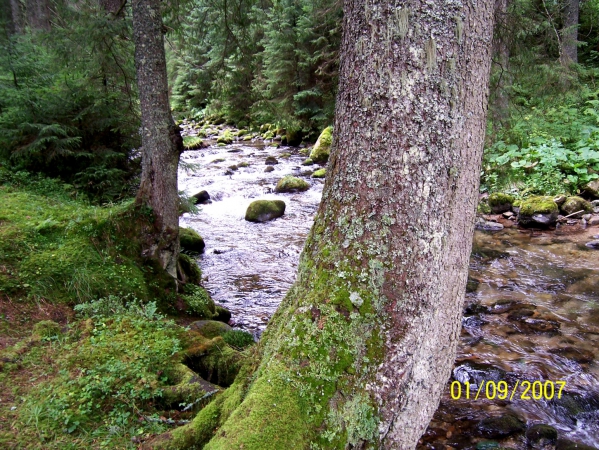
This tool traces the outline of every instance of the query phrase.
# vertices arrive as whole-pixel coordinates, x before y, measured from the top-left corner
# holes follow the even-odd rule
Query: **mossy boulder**
[[[200,320],[193,323],[189,325],[190,330],[196,331],[206,338],[211,339],[218,336],[222,336],[226,333],[232,330],[232,327],[225,323],[221,321],[211,320]]]
[[[557,430],[553,427],[548,425],[542,424],[536,424],[529,427],[525,434],[527,441],[528,445],[534,449],[543,449],[555,445],[557,441],[558,435]]]
[[[511,210],[512,205],[514,201],[514,197],[508,194],[500,193],[492,193],[488,198],[488,204],[491,209],[492,213],[497,214],[503,213]]]
[[[325,128],[319,137],[311,151],[310,155],[310,159],[315,162],[322,163],[327,162],[329,157],[332,140],[332,133],[333,129],[330,125],[329,127]]]
[[[585,186],[584,191],[587,194],[593,197],[594,198],[599,198],[599,179],[597,179],[590,182]]]
[[[205,190],[203,190],[192,196],[196,201],[196,203],[203,204],[210,202],[210,197],[209,193]]]
[[[269,140],[274,138],[275,136],[274,132],[272,131],[266,131],[262,136],[263,139],[265,140]]]
[[[301,129],[300,130],[294,129],[289,129],[289,127],[286,131],[286,137],[287,145],[292,146],[297,146],[301,143],[303,136]]]
[[[32,336],[36,337],[40,339],[45,339],[52,338],[58,336],[62,334],[60,325],[52,320],[46,320],[38,322],[34,326],[32,332]]]
[[[302,164],[302,165],[307,166],[314,165],[314,161],[310,158],[307,158]]]
[[[565,202],[561,205],[561,210],[566,216],[571,215],[577,212],[580,212],[580,214],[576,215],[577,217],[593,211],[591,203],[578,196],[572,196],[567,198]]]
[[[477,426],[477,430],[480,435],[491,438],[502,438],[523,432],[525,429],[525,423],[518,417],[512,414],[506,414],[499,417],[488,418],[481,420]]]
[[[217,143],[220,144],[230,144],[234,141],[235,137],[231,131],[229,130],[225,130],[223,134],[217,138]]]
[[[325,178],[326,174],[326,169],[324,168],[322,168],[317,170],[312,174],[312,178]]]
[[[310,188],[310,184],[304,180],[300,178],[295,177],[288,175],[281,179],[276,185],[275,190],[278,193],[304,191],[308,190]]]
[[[265,164],[268,165],[273,165],[278,164],[278,160],[274,157],[272,156],[268,156],[265,160]]]
[[[184,254],[180,254],[178,259],[177,270],[178,279],[185,283],[198,284],[200,283],[202,274],[200,269],[194,260],[189,256]]]
[[[189,251],[200,253],[204,251],[205,245],[203,238],[194,230],[187,228],[180,228],[179,233],[180,244],[183,249]]]
[[[220,305],[215,305],[215,311],[216,315],[213,319],[221,322],[228,323],[231,319],[232,315],[230,311],[226,308]]]
[[[282,216],[284,214],[286,206],[285,202],[280,200],[256,200],[249,205],[246,212],[245,220],[252,222],[266,222]]]
[[[532,197],[521,202],[518,217],[519,224],[523,226],[551,226],[555,224],[557,220],[559,212],[558,205],[554,202],[552,197],[544,196],[540,196],[536,197]]]

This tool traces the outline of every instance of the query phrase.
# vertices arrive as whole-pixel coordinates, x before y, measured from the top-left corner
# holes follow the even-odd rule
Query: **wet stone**
[[[524,319],[517,322],[518,327],[522,333],[526,334],[547,333],[554,334],[558,332],[560,328],[560,323],[553,320],[549,320],[541,318],[534,318],[530,317]]]
[[[497,302],[490,308],[489,307],[488,313],[493,314],[501,314],[507,312],[508,312],[513,309],[515,305],[515,301],[505,300],[501,300]]]
[[[471,383],[471,389],[483,381],[497,381],[505,380],[508,372],[489,364],[477,363],[469,361],[455,366],[453,372],[453,378],[462,383],[468,382]]]
[[[556,429],[548,425],[542,424],[536,424],[529,427],[525,434],[528,445],[534,449],[543,450],[547,450],[556,444],[558,436],[558,433]]]
[[[506,414],[499,417],[483,419],[479,423],[476,428],[478,433],[483,436],[493,438],[501,438],[506,437],[523,432],[525,429],[525,423],[515,415],[511,414]]]
[[[269,165],[265,168],[264,172],[269,173],[267,172],[271,172],[275,170],[274,167]]]
[[[595,447],[580,443],[575,442],[565,439],[559,439],[557,443],[556,450],[599,450]]]
[[[574,347],[568,346],[549,350],[549,353],[568,359],[572,360],[580,364],[587,364],[593,361],[594,357],[593,352],[583,349],[579,349]]]
[[[599,240],[594,240],[585,244],[586,247],[593,249],[599,249]]]

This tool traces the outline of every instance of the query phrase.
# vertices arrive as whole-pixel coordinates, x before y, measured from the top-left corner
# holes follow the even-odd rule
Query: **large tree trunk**
[[[471,246],[484,136],[492,35],[493,0],[441,2],[407,1],[396,7],[396,2],[346,0],[333,149],[320,208],[302,253],[297,279],[264,333],[260,348],[261,362],[252,377],[240,376],[234,385],[190,425],[169,434],[156,446],[183,448],[206,436],[217,426],[218,430],[205,449],[263,449],[360,448],[413,449],[436,409],[453,365],[458,341]]]
[[[28,26],[35,30],[50,31],[50,12],[48,2],[48,0],[27,0],[26,5],[26,13]]]
[[[132,0],[136,68],[142,118],[142,176],[137,198],[138,203],[149,206],[152,210],[154,221],[154,228],[145,231],[143,255],[148,258],[156,259],[169,274],[176,278],[176,265],[179,252],[178,229],[178,201],[177,172],[179,157],[183,148],[181,136],[172,118],[169,102],[165,55],[162,31],[162,20],[159,0]]]
[[[577,43],[579,14],[579,0],[566,0],[564,15],[563,27],[561,31],[561,40],[562,48],[560,54],[560,61],[565,65],[578,62],[577,53]]]

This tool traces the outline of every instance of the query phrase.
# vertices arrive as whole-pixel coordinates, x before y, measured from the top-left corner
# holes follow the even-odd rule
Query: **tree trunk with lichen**
[[[26,15],[27,23],[32,30],[38,30],[49,31],[51,27],[50,20],[50,10],[48,0],[26,0]]]
[[[565,5],[563,19],[563,27],[561,31],[561,38],[560,61],[563,65],[567,65],[578,62],[577,53],[578,21],[579,23],[579,0],[566,0]]]
[[[180,153],[183,149],[182,139],[178,128],[172,119],[168,95],[168,88],[160,6],[160,0],[133,0],[132,4],[135,51],[135,61],[142,119],[141,131],[142,139],[142,171],[141,182],[136,200],[138,204],[151,208],[154,225],[142,230],[143,257],[159,261],[162,268],[175,278],[179,251],[178,228],[178,201],[177,172]]]
[[[301,256],[297,279],[268,326],[257,351],[260,363],[250,376],[240,376],[234,385],[188,425],[160,437],[150,444],[157,448],[183,448],[206,440],[217,430],[204,449],[414,448],[436,409],[453,365],[459,336],[478,189],[487,107],[487,88],[491,57],[493,2],[489,0],[458,2],[396,2],[349,0],[345,2],[340,72],[333,146],[321,205]]]

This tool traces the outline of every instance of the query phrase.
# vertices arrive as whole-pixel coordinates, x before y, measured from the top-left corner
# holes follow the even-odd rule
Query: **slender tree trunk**
[[[183,148],[181,135],[172,118],[168,95],[168,88],[160,6],[160,0],[132,0],[135,52],[135,60],[142,118],[142,176],[137,198],[138,203],[149,206],[152,210],[154,218],[154,228],[145,232],[143,256],[158,260],[163,268],[176,278],[176,265],[179,252],[178,229],[178,207],[177,172],[179,157]]]
[[[492,116],[493,126],[494,132],[503,124],[507,117],[509,109],[509,98],[507,89],[511,84],[511,79],[509,63],[510,55],[509,43],[510,39],[510,31],[507,20],[508,0],[495,0],[494,22],[493,43],[493,60],[495,77],[497,81],[494,85],[494,91],[492,97],[494,101],[490,108]]]
[[[10,0],[11,11],[12,17],[13,29],[15,33],[22,33],[22,11],[21,6],[19,0]]]
[[[577,43],[579,14],[579,0],[566,0],[564,15],[563,27],[561,31],[562,39],[561,38],[562,48],[560,61],[565,65],[566,65],[578,62],[577,53]]]
[[[155,446],[182,449],[218,430],[204,449],[240,449],[379,448],[398,450],[414,448],[436,409],[452,369],[459,336],[478,190],[485,126],[493,24],[493,1],[433,2],[410,0],[398,3],[379,0],[346,0],[332,153],[320,208],[300,259],[298,277],[264,333],[260,348],[261,363],[251,377],[240,375],[234,385],[187,426],[172,432]]]
[[[27,22],[31,29],[49,31],[50,29],[50,13],[48,0],[27,0],[26,5],[26,10]]]

